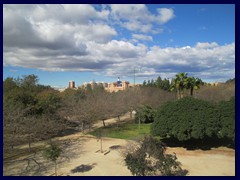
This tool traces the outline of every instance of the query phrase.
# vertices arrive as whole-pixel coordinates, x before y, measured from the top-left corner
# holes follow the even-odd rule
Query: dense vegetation
[[[69,130],[79,131],[83,132],[87,129],[91,130],[93,124],[98,121],[103,123],[103,127],[91,132],[93,135],[119,138],[128,139],[133,139],[140,138],[149,133],[150,129],[153,135],[168,139],[174,138],[180,141],[193,140],[207,140],[210,138],[216,140],[230,140],[234,145],[235,137],[235,80],[230,80],[225,83],[215,86],[209,86],[202,83],[200,79],[192,77],[188,77],[186,73],[178,73],[171,83],[166,79],[162,80],[160,77],[155,81],[144,84],[140,87],[130,88],[125,91],[120,91],[116,93],[108,93],[102,88],[91,89],[91,87],[74,89],[67,89],[61,93],[49,86],[40,85],[38,82],[38,77],[34,75],[30,75],[15,79],[11,78],[6,78],[3,83],[3,131],[4,157],[19,150],[15,146],[28,143],[29,151],[32,151],[31,143],[48,139],[63,134]],[[179,171],[174,171],[173,165],[180,170],[175,156],[165,154],[165,146],[161,143],[151,138],[145,138],[138,148],[127,155],[125,160],[132,173],[136,175],[175,175]],[[52,146],[46,150],[51,160],[56,164],[56,160],[61,152]],[[122,124],[121,117],[128,112],[130,112],[129,118],[136,124]],[[114,125],[106,127],[105,120],[111,118],[115,118],[119,121]],[[153,167],[150,163],[149,158],[157,162]],[[131,113],[136,111],[134,120]],[[166,162],[169,164],[162,164]]]
[[[184,141],[192,139],[222,138],[228,138],[234,141],[235,131],[235,103],[234,98],[228,101],[224,101],[217,104],[210,103],[210,102],[190,97],[186,97],[174,102],[169,102],[159,108],[156,114],[155,119],[151,127],[151,131],[153,135],[158,135],[162,137],[174,137],[180,141]]]
[[[107,93],[103,88],[89,89],[67,89],[61,93],[49,86],[40,85],[38,82],[38,77],[34,75],[28,75],[21,78],[6,78],[3,83],[3,114],[4,119],[3,128],[4,132],[3,136],[4,146],[4,150],[12,149],[19,144],[28,143],[30,152],[32,142],[51,138],[55,136],[69,128],[83,132],[86,128],[90,129],[93,123],[97,121],[102,121],[104,127],[106,119],[116,117],[120,120],[121,115],[130,112],[136,111],[136,123],[149,123],[155,121],[155,113],[157,109],[167,102],[171,104],[179,103],[182,101],[176,101],[176,93],[181,89],[181,94],[191,96],[191,87],[189,83],[182,83],[192,79],[183,73],[176,76],[177,80],[166,86],[163,84],[168,84],[166,79],[163,80],[159,77],[152,86],[148,85],[140,87],[131,88],[125,91],[121,91],[116,93]],[[190,118],[190,109],[196,106],[195,103],[186,109],[181,109],[181,111],[170,105],[167,111],[170,117],[158,114],[157,120],[163,118],[166,120],[158,126],[161,132],[166,130],[168,135],[173,135],[181,140],[193,137],[198,137],[214,135],[220,138],[229,138],[234,139],[234,113],[232,100],[229,101],[230,97],[234,96],[235,90],[235,82],[232,80],[224,84],[216,86],[209,86],[201,85],[201,88],[192,95],[196,98],[206,100],[213,102],[220,102],[217,107],[213,104],[201,101],[202,111],[205,117],[210,119],[205,123],[210,123],[208,129],[212,128],[213,130],[204,131],[204,133],[198,132],[197,128],[192,129],[191,132],[184,132],[184,135],[180,134],[180,130],[174,128],[174,133],[169,133],[170,130],[163,126],[164,123],[169,125],[165,118],[170,118],[169,123],[174,121],[173,119],[179,110],[179,115],[184,112],[189,112],[185,115],[183,114],[175,121],[179,122],[182,117],[189,117],[188,121],[200,123],[199,127],[203,126],[199,112],[195,110],[192,112],[196,119]],[[174,93],[162,87],[174,87],[179,89],[175,89]],[[210,113],[223,112],[217,116],[211,116]],[[217,117],[219,123],[215,126]],[[225,106],[230,109],[224,111]],[[204,112],[204,107],[209,113]],[[185,85],[180,88],[180,84]],[[193,126],[198,128],[198,125]]]
[[[152,107],[148,105],[143,105],[145,106],[139,107],[136,111],[135,118],[135,122],[138,123],[152,123],[154,120],[156,111],[155,113],[155,111]]]

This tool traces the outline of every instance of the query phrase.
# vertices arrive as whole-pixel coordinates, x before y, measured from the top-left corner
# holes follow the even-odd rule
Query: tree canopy
[[[151,133],[154,135],[158,135],[162,137],[172,137],[176,138],[181,141],[184,141],[192,139],[199,139],[219,137],[234,137],[235,132],[234,121],[235,121],[233,100],[226,102],[221,102],[218,106],[211,103],[207,101],[197,99],[190,97],[186,97],[174,102],[169,102],[159,108],[156,114],[155,119],[151,127]]]

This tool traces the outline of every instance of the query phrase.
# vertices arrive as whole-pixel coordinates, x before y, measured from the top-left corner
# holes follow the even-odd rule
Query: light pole
[[[134,67],[134,86],[135,88],[135,84],[136,74],[136,67]],[[139,73],[141,70],[139,67],[138,69]]]
[[[135,86],[135,71],[136,71],[134,66],[134,88]]]

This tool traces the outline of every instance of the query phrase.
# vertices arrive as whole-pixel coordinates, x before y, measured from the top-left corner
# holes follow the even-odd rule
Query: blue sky
[[[39,83],[56,87],[67,87],[69,80],[74,80],[78,86],[91,80],[109,82],[116,81],[118,76],[123,80],[127,80],[133,83],[133,73],[136,68],[136,82],[141,83],[145,80],[155,79],[158,75],[164,78],[172,78],[177,72],[187,72],[189,75],[202,78],[206,82],[224,81],[235,77],[235,5],[201,4],[197,5],[183,4],[155,4],[148,5],[138,4],[117,5],[3,5],[3,78],[34,74],[39,77]]]

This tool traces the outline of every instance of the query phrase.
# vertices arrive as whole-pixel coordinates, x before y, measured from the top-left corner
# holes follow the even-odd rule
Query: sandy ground
[[[124,157],[122,156],[121,149],[132,141],[127,141],[127,140],[108,138],[103,138],[102,143],[102,153],[100,152],[101,146],[100,141],[94,137],[89,135],[83,135],[80,133],[57,138],[56,139],[62,143],[63,152],[62,157],[58,161],[57,171],[59,176],[131,176],[130,172],[124,164]],[[235,150],[223,147],[207,150],[187,150],[183,148],[168,148],[166,153],[176,153],[178,159],[182,164],[182,168],[188,170],[188,176],[235,176]],[[46,176],[53,175],[54,171],[54,164],[42,158],[42,152],[37,153],[27,157],[29,157],[30,161],[22,160],[24,157],[10,161],[4,163],[3,172],[4,176],[13,175],[39,175]],[[107,123],[113,123],[117,119],[113,119]],[[39,166],[31,159],[34,158],[39,164]],[[35,146],[38,146],[44,143],[36,143]],[[97,128],[102,124],[96,124]],[[24,149],[24,146],[20,147]],[[27,166],[29,161],[29,166]]]

